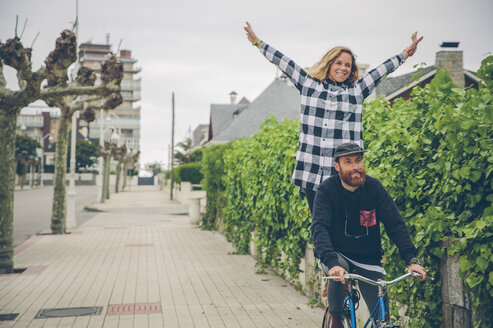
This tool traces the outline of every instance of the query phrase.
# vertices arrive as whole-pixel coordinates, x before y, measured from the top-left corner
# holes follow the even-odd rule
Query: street
[[[27,240],[30,236],[34,235],[40,231],[50,229],[52,209],[53,190],[53,186],[45,186],[45,187],[33,189],[16,190],[14,196],[14,226],[13,230],[14,247]],[[97,186],[76,186],[76,221],[79,226],[97,214],[93,212],[87,212],[83,210],[84,206],[96,201],[97,197]]]

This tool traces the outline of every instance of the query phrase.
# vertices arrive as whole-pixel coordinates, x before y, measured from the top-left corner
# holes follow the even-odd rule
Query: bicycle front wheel
[[[332,317],[329,311],[329,310],[328,306],[325,311],[324,318],[323,316],[322,328],[331,328],[331,317]]]
[[[328,307],[327,306],[324,316],[322,326],[322,328],[331,328],[332,322],[332,317],[329,311]],[[351,321],[349,317],[343,316],[343,328],[352,328]]]

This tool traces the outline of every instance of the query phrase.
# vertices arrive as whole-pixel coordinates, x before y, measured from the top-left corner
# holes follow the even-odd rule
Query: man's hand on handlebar
[[[339,281],[343,284],[345,284],[345,280],[344,276],[347,272],[343,267],[339,266],[334,266],[328,271],[329,276],[336,276],[341,278],[335,281]]]
[[[410,264],[408,267],[408,272],[414,272],[412,271],[419,273],[421,276],[420,280],[423,281],[426,279],[426,272],[424,268],[421,265],[417,264]]]

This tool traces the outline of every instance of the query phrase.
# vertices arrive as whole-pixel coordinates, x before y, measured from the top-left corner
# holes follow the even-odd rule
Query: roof
[[[276,78],[255,100],[234,119],[227,124],[209,143],[223,143],[235,140],[241,138],[247,138],[259,131],[262,124],[268,117],[272,115],[279,121],[300,119],[300,95],[293,85],[284,78]]]
[[[212,137],[216,136],[227,123],[232,120],[235,112],[240,112],[248,106],[244,104],[211,104],[210,121],[210,125],[209,129],[212,129]]]
[[[413,76],[418,72],[413,70],[413,72],[399,76],[393,77],[388,77],[381,82],[375,89],[377,98],[383,96],[387,96],[404,87],[408,84],[413,82]],[[436,69],[436,66],[431,66],[422,69],[420,76],[426,75],[428,73]]]

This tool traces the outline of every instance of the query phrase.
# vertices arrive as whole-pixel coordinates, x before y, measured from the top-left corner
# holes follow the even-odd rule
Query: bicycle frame
[[[360,275],[354,274],[345,274],[344,276],[348,281],[347,285],[348,287],[346,296],[344,302],[344,307],[348,305],[350,312],[350,318],[352,327],[356,327],[356,322],[355,307],[353,299],[353,287],[352,280],[359,280],[374,285],[378,286],[378,300],[376,304],[364,326],[366,328],[372,322],[376,324],[375,328],[382,327],[382,324],[386,324],[386,317],[387,311],[384,298],[388,288],[396,283],[408,278],[421,277],[421,275],[415,272],[410,272],[390,281],[379,280],[375,281]],[[339,277],[324,277],[324,279],[339,279]]]
[[[378,301],[364,326],[364,328],[366,328],[370,323],[375,315],[375,313],[379,308],[379,320],[381,323],[385,323],[385,319],[386,311],[385,305],[384,296],[379,296],[378,299]]]
[[[346,304],[348,304],[350,311],[350,318],[352,327],[356,327],[356,322],[355,307],[353,299],[353,288],[352,283],[349,283],[348,285],[348,289],[347,294],[348,294],[345,299],[344,307],[342,308],[345,308]]]

